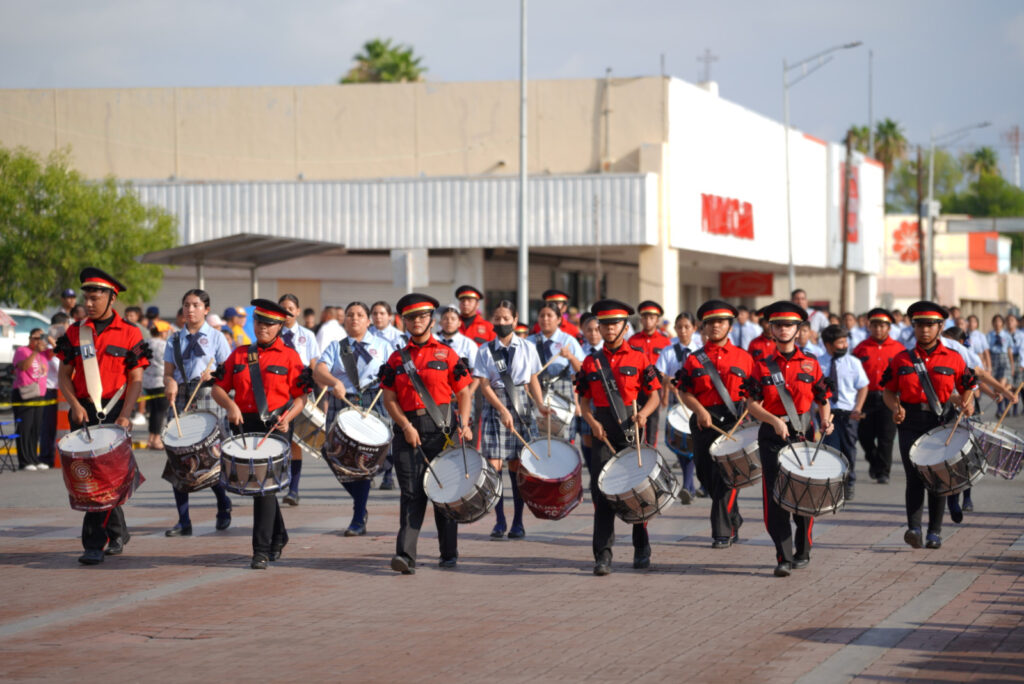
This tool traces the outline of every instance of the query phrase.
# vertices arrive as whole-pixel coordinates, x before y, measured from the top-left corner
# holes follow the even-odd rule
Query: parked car
[[[0,401],[8,401],[10,397],[11,387],[13,381],[12,362],[15,349],[28,344],[30,331],[35,328],[48,329],[50,325],[49,319],[35,311],[12,308],[2,308],[0,318]]]

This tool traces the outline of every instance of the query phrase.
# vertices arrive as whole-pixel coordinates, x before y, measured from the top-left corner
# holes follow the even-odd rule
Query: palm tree
[[[354,55],[355,65],[340,79],[338,83],[411,82],[422,81],[426,67],[421,67],[422,57],[413,57],[413,49],[409,46],[393,44],[391,39],[376,38],[365,43],[362,52]]]
[[[883,166],[884,171],[885,187],[888,187],[888,180],[896,161],[905,158],[908,143],[899,124],[891,119],[887,118],[877,123],[875,134],[875,157]]]
[[[870,132],[868,126],[861,126],[851,125],[849,132],[852,138],[851,144],[853,149],[869,156],[873,153],[869,150],[870,136]]]
[[[972,152],[964,155],[962,161],[965,172],[970,174],[979,180],[982,176],[991,175],[1000,175],[1000,171],[998,167],[998,155],[992,147],[987,146],[983,146]]]

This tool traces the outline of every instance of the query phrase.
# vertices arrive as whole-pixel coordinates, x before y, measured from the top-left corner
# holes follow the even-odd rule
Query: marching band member
[[[373,334],[385,340],[395,350],[399,349],[405,345],[402,332],[393,325],[393,312],[390,304],[385,301],[377,301],[371,305],[371,317],[372,327],[368,330]]]
[[[764,309],[757,312],[759,317],[759,323],[762,329],[762,333],[750,341],[746,349],[755,362],[775,352],[775,345]]]
[[[290,444],[292,430],[291,421],[302,412],[312,381],[311,373],[301,359],[297,351],[285,345],[279,335],[289,313],[271,300],[255,299],[250,302],[254,309],[254,326],[255,342],[248,346],[236,348],[225,362],[223,376],[217,380],[212,390],[212,397],[227,413],[227,419],[237,433],[265,433],[268,425],[285,434]],[[275,491],[253,497],[254,505],[252,539],[253,554],[250,567],[254,569],[266,569],[269,561],[276,561],[289,540]],[[235,393],[233,400],[228,394],[232,389]]]
[[[583,353],[582,359],[603,347],[603,343],[598,320],[591,312],[587,311],[580,316],[581,342],[581,349]],[[585,464],[589,467],[592,451],[592,436],[589,424],[583,419],[582,414],[576,418],[577,428],[577,434],[581,436],[581,450]],[[579,404],[577,400],[577,407],[579,410]]]
[[[888,484],[892,463],[892,448],[896,433],[896,425],[892,419],[892,414],[882,399],[883,391],[881,380],[892,359],[904,349],[904,345],[889,335],[893,325],[893,316],[885,308],[874,308],[868,312],[869,326],[869,337],[858,344],[852,352],[861,362],[869,381],[867,398],[864,403],[863,414],[858,425],[858,438],[869,467],[869,476],[881,484]]]
[[[139,328],[124,321],[112,307],[119,294],[127,289],[122,283],[98,268],[88,267],[81,272],[80,279],[86,318],[71,325],[57,343],[56,354],[61,360],[58,376],[59,387],[69,405],[68,420],[72,431],[106,422],[112,422],[131,431],[131,412],[141,392],[144,368],[148,366],[150,350],[143,340]],[[82,538],[84,553],[78,561],[85,565],[94,565],[104,562],[104,555],[120,555],[130,538],[122,507],[118,505],[108,511],[86,512],[83,519]],[[107,404],[123,386],[124,396],[108,408]],[[102,411],[106,415],[102,420],[97,413]]]
[[[524,503],[519,493],[516,473],[519,468],[518,454],[523,445],[511,430],[515,430],[528,442],[538,437],[536,423],[526,393],[530,393],[542,414],[547,415],[548,411],[543,405],[543,396],[538,378],[541,365],[538,354],[533,344],[514,335],[514,328],[518,319],[516,305],[503,299],[492,309],[492,324],[496,338],[481,347],[473,374],[479,379],[481,393],[487,402],[482,413],[482,452],[500,474],[503,461],[508,461],[515,514],[507,535],[511,539],[524,538],[523,513]],[[491,538],[501,538],[505,535],[506,523],[503,507],[503,499],[499,499],[495,507],[497,521],[491,533]]]
[[[580,331],[573,323],[569,321],[566,314],[569,304],[569,296],[566,292],[555,289],[549,289],[542,293],[542,298],[545,304],[551,306],[556,312],[558,319],[558,327],[564,332],[577,339],[580,337]],[[539,323],[535,323],[531,330],[532,335],[540,332],[540,328]]]
[[[392,352],[388,343],[382,338],[369,333],[370,319],[370,309],[364,302],[351,302],[345,309],[344,326],[347,336],[344,340],[331,342],[319,359],[314,370],[314,379],[321,385],[330,389],[326,422],[327,431],[334,425],[336,414],[346,407],[345,399],[355,406],[365,409],[373,403],[377,390],[379,371]],[[341,483],[353,500],[353,517],[343,536],[361,536],[365,534],[368,517],[367,504],[372,481],[369,479]],[[372,410],[390,427],[391,420],[382,404],[378,401]]]
[[[441,310],[441,314],[439,318],[440,331],[434,335],[441,343],[453,348],[471,372],[475,366],[478,349],[478,344],[460,332],[461,322],[458,310],[452,307],[446,307]],[[475,392],[478,383],[474,381],[470,388],[471,392]]]
[[[834,430],[822,442],[842,453],[847,461],[848,471],[844,494],[844,501],[852,501],[854,497],[856,477],[855,472],[858,421],[862,418],[862,409],[868,393],[869,380],[859,359],[848,354],[851,343],[845,328],[832,324],[821,331],[821,340],[827,352],[817,357],[823,375],[829,379],[832,395],[829,399]]]
[[[423,485],[423,477],[426,471],[424,459],[436,457],[447,446],[449,431],[465,441],[472,440],[472,428],[463,417],[471,415],[470,373],[454,350],[442,344],[431,335],[432,315],[439,302],[428,295],[410,293],[400,299],[396,305],[411,339],[406,346],[392,354],[381,370],[380,381],[385,406],[400,431],[393,443],[393,456],[400,487],[400,527],[396,542],[396,554],[391,561],[391,569],[404,574],[415,573],[417,541],[428,501]],[[457,523],[435,505],[434,512],[441,558],[439,565],[443,568],[455,568],[457,560]],[[452,415],[450,401],[454,394],[458,403],[457,415]]]
[[[661,397],[661,406],[666,408],[673,404],[675,399],[670,391],[670,383],[676,376],[691,353],[701,347],[694,341],[695,323],[693,316],[686,311],[677,315],[675,322],[676,340],[661,350],[655,365],[662,378],[668,379],[662,386]],[[694,484],[695,464],[692,452],[690,455],[676,454],[683,473],[683,487],[680,493],[680,503],[689,504],[692,496],[697,493]]]
[[[278,303],[287,313],[287,318],[281,332],[281,338],[285,345],[297,351],[303,364],[312,370],[316,364],[321,351],[315,335],[312,331],[298,324],[297,319],[301,312],[298,298],[292,294],[285,294],[278,298]],[[291,446],[290,480],[289,491],[283,498],[283,502],[293,506],[299,504],[299,485],[302,467],[302,448],[293,442]]]
[[[743,385],[751,415],[762,422],[758,437],[763,473],[762,477],[766,527],[775,545],[777,565],[773,573],[778,577],[788,577],[793,569],[809,565],[812,542],[813,517],[793,515],[797,534],[795,550],[789,512],[774,501],[773,492],[779,469],[778,454],[786,444],[802,439],[810,423],[812,403],[818,402],[820,423],[825,435],[832,431],[830,408],[827,400],[829,392],[817,360],[803,353],[796,345],[797,327],[808,318],[803,307],[790,302],[780,301],[768,306],[763,310],[768,319],[776,347],[775,351],[758,361],[753,374]]]
[[[168,401],[173,404],[178,413],[183,412],[190,397],[195,393],[191,406],[214,414],[222,423],[225,413],[211,398],[211,387],[215,373],[222,373],[224,364],[231,352],[230,344],[225,336],[206,322],[211,300],[208,293],[200,289],[193,289],[186,292],[182,299],[182,308],[186,325],[169,339],[164,355],[164,386]],[[189,536],[193,533],[189,510],[189,492],[173,488],[179,521],[164,533],[167,537]],[[218,482],[211,487],[217,501],[216,530],[224,530],[230,526],[232,505],[224,487]],[[165,471],[165,480],[170,470],[169,464]]]
[[[643,353],[651,366],[656,366],[660,352],[671,344],[669,338],[660,331],[658,326],[664,313],[663,309],[656,301],[644,300],[638,307],[641,323],[641,330],[627,339],[628,343],[632,348]],[[644,438],[646,443],[651,446],[657,446],[660,411],[658,408],[650,415],[644,429]],[[647,396],[642,392],[638,401],[646,404]]]
[[[603,440],[608,439],[616,453],[638,438],[637,431],[657,407],[660,387],[657,371],[648,361],[646,356],[626,344],[624,338],[626,319],[635,312],[632,308],[618,300],[604,299],[592,304],[591,311],[598,320],[604,346],[586,357],[576,379],[582,415],[589,425],[594,438],[591,457],[588,464],[594,509],[593,551],[595,559],[594,575],[608,575],[611,571],[615,513],[598,486],[598,478],[603,467],[615,455]],[[650,566],[651,549],[645,523],[633,525],[634,568],[643,569]],[[646,394],[647,400],[637,413],[630,416],[628,408],[642,392]]]
[[[456,289],[455,295],[459,303],[461,326],[460,332],[478,345],[481,345],[494,339],[494,333],[492,324],[483,318],[479,310],[479,304],[483,297],[483,292],[470,285],[462,285]]]
[[[538,376],[543,395],[553,394],[571,405],[578,411],[575,396],[573,378],[582,366],[583,350],[577,339],[558,327],[560,319],[556,310],[548,304],[544,304],[538,309],[537,320],[540,331],[528,338],[535,347],[542,366],[549,364]],[[576,432],[575,420],[573,420],[567,438],[570,442],[575,440]]]

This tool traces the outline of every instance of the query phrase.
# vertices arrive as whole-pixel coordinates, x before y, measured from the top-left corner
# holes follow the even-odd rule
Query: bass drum
[[[555,520],[563,519],[583,500],[582,477],[582,459],[576,448],[567,441],[559,439],[538,439],[528,444],[533,451],[524,447],[520,453],[520,469],[511,476],[516,477],[522,499],[537,518]]]
[[[141,483],[145,480],[138,468],[131,446],[131,440],[127,430],[116,424],[104,424],[90,427],[88,432],[83,428],[63,436],[57,446],[61,461],[62,472],[72,510],[93,512],[109,510],[127,501]]]

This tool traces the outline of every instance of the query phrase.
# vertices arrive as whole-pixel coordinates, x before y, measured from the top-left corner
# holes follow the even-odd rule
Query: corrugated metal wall
[[[518,245],[516,177],[477,179],[458,178],[385,180],[352,182],[138,183],[133,185],[144,203],[165,208],[180,217],[181,244],[193,244],[244,232],[334,243],[352,250],[379,249],[508,247]],[[657,176],[653,174],[606,174],[598,175],[535,177],[529,183],[530,247],[601,245],[656,245],[658,232]]]

